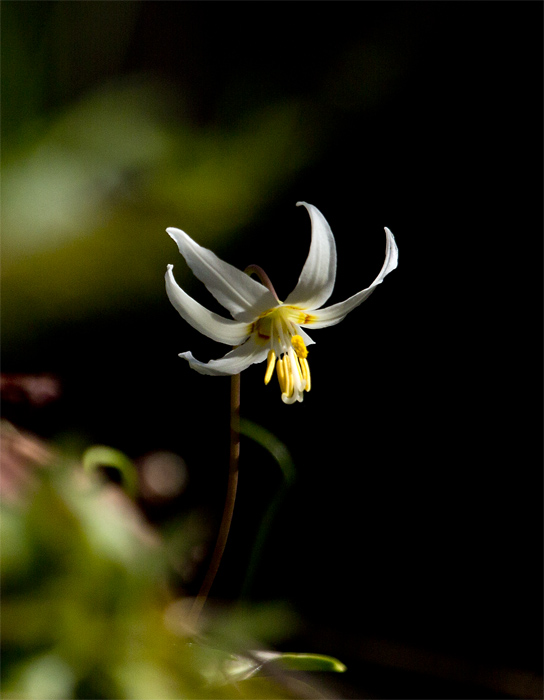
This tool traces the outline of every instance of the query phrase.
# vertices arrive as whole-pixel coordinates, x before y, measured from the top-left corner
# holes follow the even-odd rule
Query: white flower
[[[197,372],[212,375],[228,375],[237,374],[251,365],[267,360],[265,384],[269,382],[276,368],[283,401],[289,403],[303,400],[303,393],[311,388],[307,346],[315,343],[303,329],[320,329],[337,324],[353,309],[367,299],[388,273],[397,267],[398,251],[393,235],[389,229],[385,227],[386,241],[385,261],[379,274],[371,285],[344,301],[321,309],[332,293],[336,275],[336,248],[333,235],[326,220],[317,208],[304,202],[297,202],[309,211],[312,227],[312,239],[308,256],[295,288],[283,303],[278,300],[273,290],[253,279],[247,274],[220,259],[212,252],[200,246],[181,230],[174,228],[167,229],[196,277],[202,281],[210,292],[231,314],[235,320],[227,319],[207,309],[184,292],[174,280],[171,264],[166,267],[166,290],[170,301],[184,319],[197,330],[213,340],[236,347],[221,358],[204,363],[195,359],[191,352],[179,353]]]

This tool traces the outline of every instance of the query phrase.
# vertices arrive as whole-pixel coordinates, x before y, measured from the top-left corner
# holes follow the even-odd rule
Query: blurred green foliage
[[[278,104],[247,117],[231,131],[192,128],[189,124],[168,118],[169,89],[139,76],[104,85],[58,116],[35,139],[11,154],[7,147],[3,165],[4,295],[4,331],[9,341],[38,319],[64,319],[105,308],[120,307],[163,293],[162,278],[169,248],[164,228],[176,224],[199,233],[199,241],[206,246],[250,222],[275,189],[282,186],[308,159],[307,147],[297,138],[299,110],[297,104]]]
[[[22,698],[135,697],[168,697],[186,693],[169,668],[176,660],[180,640],[169,638],[163,620],[163,609],[168,600],[164,554],[156,537],[143,523],[134,508],[118,489],[86,476],[82,469],[59,458],[50,460],[37,474],[34,462],[26,462],[22,468],[32,473],[32,488],[28,491],[18,490],[16,501],[2,504],[2,558],[3,622],[2,626],[4,697]],[[10,452],[20,458],[16,442]]]
[[[2,520],[2,656],[3,697],[15,700],[99,698],[157,699],[180,698],[298,697],[299,681],[285,673],[282,653],[254,651],[255,646],[292,633],[297,621],[283,604],[231,608],[209,617],[198,635],[185,622],[190,599],[173,596],[168,536],[163,538],[145,522],[139,511],[118,487],[100,479],[95,471],[89,471],[8,425],[3,428],[3,461],[18,478],[3,487]],[[290,654],[285,657],[286,669],[342,671],[344,666],[334,659],[312,654]],[[100,446],[87,459],[109,463],[120,454]],[[191,539],[191,522],[178,522],[177,536]]]
[[[5,109],[3,124],[3,326],[5,342],[16,342],[39,323],[84,317],[91,311],[122,308],[163,294],[162,279],[170,248],[164,229],[170,224],[198,232],[200,242],[207,246],[248,224],[265,205],[310,160],[312,131],[300,99],[279,99],[241,114],[233,123],[198,125],[190,118],[187,98],[176,85],[156,73],[121,70],[121,64],[138,10],[138,3],[47,3],[32,16],[17,3],[6,3],[3,32],[3,93]],[[35,38],[36,24],[46,14],[47,30]]]

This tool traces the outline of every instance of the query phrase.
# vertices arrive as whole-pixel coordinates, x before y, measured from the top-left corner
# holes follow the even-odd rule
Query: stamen
[[[290,359],[287,354],[284,354],[282,359],[285,379],[285,389],[284,393],[289,397],[293,394],[294,384],[294,379],[292,373],[292,369]]]
[[[271,349],[268,354],[267,365],[264,381],[265,385],[269,383],[273,374],[275,366],[276,355],[273,349]]]
[[[299,358],[306,358],[308,354],[308,351],[304,342],[303,338],[299,335],[294,335],[291,339],[291,343],[296,353]]]
[[[282,358],[278,358],[276,365],[276,368],[280,389],[282,393],[286,393],[286,381],[284,367],[282,360]]]
[[[303,377],[306,382],[305,391],[309,392],[311,388],[311,378],[309,366],[308,361],[304,358],[300,358],[300,364],[301,368]]]
[[[302,333],[293,317],[295,307],[282,306],[281,301],[278,306],[261,313],[258,319],[253,323],[252,332],[255,338],[259,343],[268,345],[267,362],[264,379],[265,384],[270,383],[275,367],[283,400],[287,403],[303,400],[304,391],[311,391],[311,382],[309,366],[307,361],[308,351]]]
[[[301,366],[301,357],[300,359],[296,353],[292,356],[292,365],[294,364],[297,370],[299,376],[301,380],[304,380],[303,372]]]

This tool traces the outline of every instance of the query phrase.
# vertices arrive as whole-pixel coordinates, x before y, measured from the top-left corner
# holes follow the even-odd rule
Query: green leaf
[[[254,650],[239,654],[235,654],[224,649],[220,649],[198,644],[191,644],[201,672],[210,686],[217,686],[245,681],[255,677],[264,677],[270,675],[273,668],[277,667],[286,672],[297,671],[309,672],[313,671],[324,672],[346,672],[346,666],[336,658],[327,655],[308,653],[288,653]]]
[[[267,665],[274,663],[280,663],[282,667],[292,671],[314,671],[337,672],[344,672],[348,669],[342,662],[335,658],[330,656],[320,654],[308,653],[275,653],[271,652],[272,657],[261,669],[265,670]]]
[[[240,433],[253,440],[259,444],[271,454],[278,464],[282,472],[285,481],[288,485],[292,484],[295,478],[295,467],[291,456],[285,444],[269,431],[265,428],[247,419],[241,419],[240,424]]]
[[[131,497],[135,497],[137,492],[138,476],[136,467],[130,459],[121,452],[108,446],[96,445],[86,450],[83,456],[82,461],[85,471],[92,472],[102,467],[113,468],[119,471],[122,481],[122,485],[127,494]]]
[[[264,548],[264,544],[270,532],[274,518],[287,491],[295,481],[296,472],[293,460],[285,444],[265,428],[246,419],[240,419],[240,433],[253,440],[270,453],[277,463],[281,470],[283,478],[282,485],[268,507],[262,519],[253,547],[251,556],[247,568],[246,575],[241,594],[242,599],[248,598],[254,581],[260,556]]]
[[[228,667],[224,665],[223,672],[227,670],[230,681],[241,680],[246,680],[257,675],[265,677],[273,666],[278,666],[285,671],[299,671],[310,672],[314,671],[325,672],[344,672],[348,669],[342,662],[333,657],[321,654],[305,653],[255,651],[232,658]]]

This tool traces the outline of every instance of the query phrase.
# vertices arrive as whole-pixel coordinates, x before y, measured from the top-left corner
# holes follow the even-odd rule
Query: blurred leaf
[[[344,672],[347,670],[345,665],[337,659],[327,655],[307,653],[256,652],[256,657],[264,661],[264,664],[259,671],[266,672],[266,669],[270,664],[279,663],[282,667],[292,671],[310,671],[333,672]]]
[[[129,182],[132,176],[167,159],[175,144],[175,136],[166,128],[165,117],[169,110],[169,95],[160,85],[136,76],[129,79],[118,80],[103,84],[59,115],[32,141],[14,151],[4,150],[3,181],[5,204],[2,212],[4,235],[4,255],[9,263],[19,258],[56,248],[89,235],[109,220],[117,204],[121,203],[135,186]]]
[[[32,548],[24,518],[20,512],[14,508],[6,506],[2,508],[2,516],[1,520],[2,530],[2,546],[1,551],[2,577],[6,580],[20,576],[30,569],[32,558]]]
[[[31,658],[21,669],[19,681],[19,693],[21,697],[38,698],[42,700],[61,700],[72,697],[75,690],[75,676],[69,665],[56,654],[47,654]]]
[[[56,454],[53,462],[34,471],[33,488],[25,492],[25,502],[2,504],[2,520],[12,544],[2,547],[3,610],[2,619],[3,655],[2,694],[10,700],[112,698],[123,700],[165,700],[179,698],[211,699],[296,697],[282,673],[244,680],[244,692],[233,680],[232,669],[245,655],[231,651],[243,648],[243,640],[277,638],[292,633],[296,620],[286,605],[278,604],[234,608],[209,619],[209,638],[220,640],[223,651],[188,643],[187,632],[169,623],[167,613],[180,599],[174,600],[168,586],[169,570],[166,551],[159,538],[119,487],[94,479],[81,467]],[[119,466],[127,472],[128,459],[115,449],[95,446],[86,453],[86,468],[92,471],[103,462]],[[33,464],[27,460],[26,468],[32,470]]]
[[[336,658],[319,654],[263,651],[254,650],[241,654],[235,654],[229,651],[198,644],[191,645],[203,669],[204,674],[210,686],[216,686],[248,680],[258,675],[264,676],[273,675],[278,671],[313,672],[346,672],[346,666]]]
[[[294,481],[296,473],[293,461],[288,449],[285,444],[265,428],[247,419],[242,418],[240,422],[240,432],[259,444],[273,456],[280,468],[286,484],[291,485]]]
[[[138,487],[138,473],[136,468],[132,461],[121,452],[113,448],[105,446],[97,445],[86,450],[82,458],[83,468],[88,472],[92,472],[102,467],[112,468],[118,471],[122,479],[122,484],[124,489],[130,497],[134,498],[136,496]]]
[[[314,155],[310,117],[299,101],[280,102],[243,116],[239,123],[227,127],[196,127],[187,121],[174,89],[158,80],[138,75],[107,81],[71,104],[16,148],[3,147],[3,344],[18,343],[49,327],[51,321],[72,323],[97,312],[117,313],[164,296],[163,279],[166,263],[178,260],[178,254],[165,232],[166,226],[180,226],[208,247],[246,226]],[[180,266],[179,279],[186,267]]]
[[[240,597],[245,598],[249,596],[258,567],[259,560],[262,554],[265,542],[271,531],[274,519],[287,491],[293,484],[296,476],[295,467],[291,456],[285,444],[265,428],[245,419],[240,420],[240,433],[256,442],[269,452],[276,461],[282,472],[283,482],[268,506],[263,516],[254,542]]]

